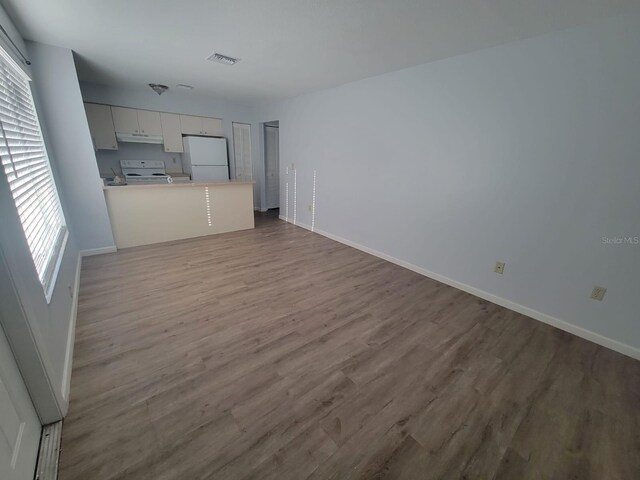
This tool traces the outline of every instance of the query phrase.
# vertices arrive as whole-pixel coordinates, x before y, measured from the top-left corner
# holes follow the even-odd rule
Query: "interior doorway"
[[[266,207],[268,210],[280,208],[279,196],[280,192],[279,171],[279,121],[271,121],[264,124],[265,168],[265,195]]]

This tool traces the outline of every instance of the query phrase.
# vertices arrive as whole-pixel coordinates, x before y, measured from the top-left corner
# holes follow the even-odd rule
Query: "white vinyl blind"
[[[5,174],[15,203],[37,273],[48,298],[51,290],[54,273],[67,233],[66,224],[54,181],[35,108],[28,78],[13,62],[4,51],[0,51],[0,155]]]
[[[250,124],[239,123],[233,122],[232,126],[233,128],[234,155],[235,173],[235,178],[239,180],[252,180],[251,143],[251,128]]]

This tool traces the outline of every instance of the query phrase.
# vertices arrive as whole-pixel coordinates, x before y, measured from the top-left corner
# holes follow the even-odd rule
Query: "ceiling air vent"
[[[231,66],[235,64],[240,61],[240,59],[232,57],[215,52],[207,58],[207,60],[219,63],[226,65]]]

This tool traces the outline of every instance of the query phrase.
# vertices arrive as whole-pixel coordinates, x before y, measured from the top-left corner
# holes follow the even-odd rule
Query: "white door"
[[[252,180],[251,137],[251,129],[250,124],[239,123],[233,122],[234,161],[235,173],[235,178],[238,180]]]
[[[270,209],[279,207],[279,127],[265,125],[265,182],[266,206]]]
[[[229,174],[227,166],[197,166],[193,165],[191,173],[192,181],[196,182],[209,181],[225,180],[229,180]]]
[[[34,477],[41,430],[41,426],[5,336],[0,327],[0,479],[5,480],[30,480]]]

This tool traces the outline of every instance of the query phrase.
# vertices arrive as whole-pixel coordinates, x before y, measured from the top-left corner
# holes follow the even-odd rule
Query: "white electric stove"
[[[166,173],[164,161],[160,160],[120,160],[121,169],[127,183],[173,183],[172,177]]]

